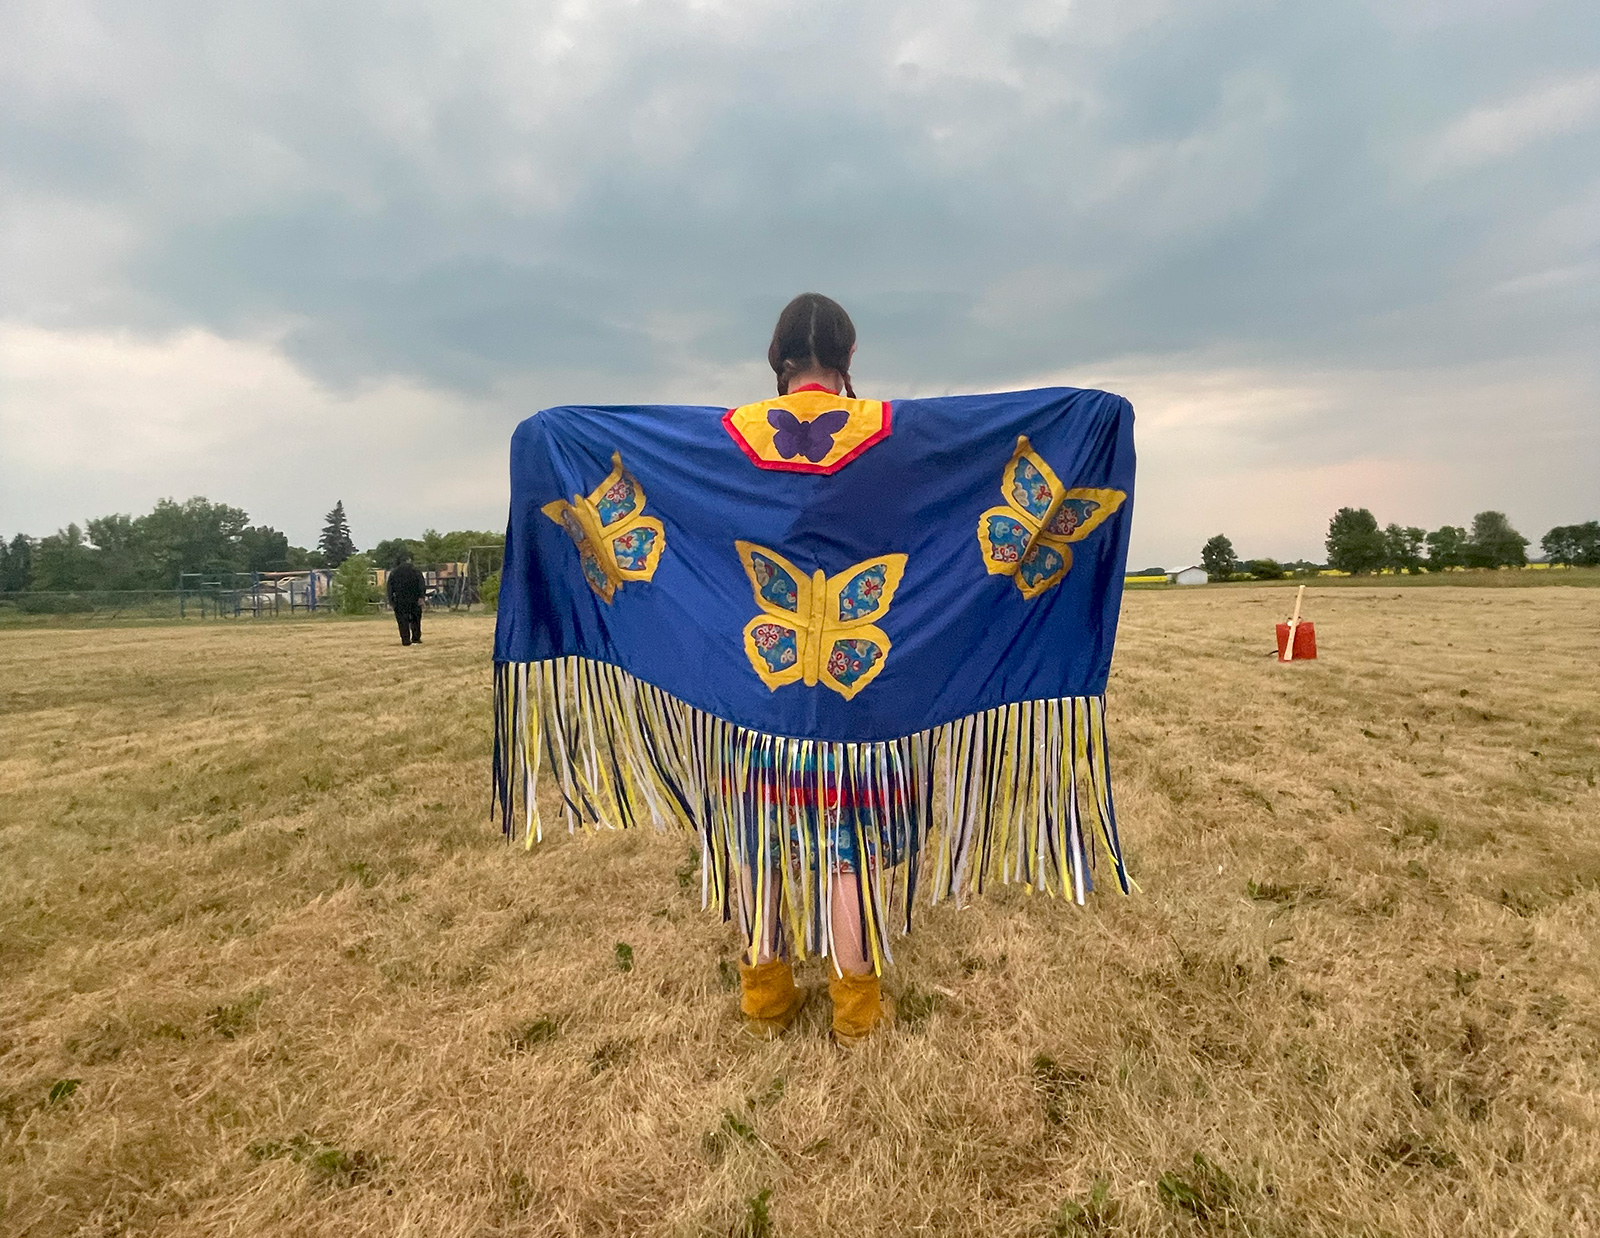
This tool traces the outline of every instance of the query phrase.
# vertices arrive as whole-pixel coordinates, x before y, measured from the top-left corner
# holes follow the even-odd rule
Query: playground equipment
[[[327,605],[331,595],[332,572],[327,569],[314,568],[290,572],[185,572],[180,574],[178,594],[179,617],[188,617],[190,610],[198,611],[200,618],[275,615],[300,611],[313,612]]]
[[[504,554],[503,545],[479,545],[467,548],[467,557],[462,561],[440,563],[427,567],[419,565],[428,587],[425,604],[431,607],[454,610],[469,610],[480,601],[480,586],[487,576],[502,569]],[[381,591],[386,582],[387,572],[379,572],[378,583]]]

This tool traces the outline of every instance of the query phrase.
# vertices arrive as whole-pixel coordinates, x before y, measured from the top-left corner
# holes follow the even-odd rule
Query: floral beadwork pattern
[[[797,609],[798,587],[793,574],[771,558],[759,553],[753,553],[750,558],[756,581],[756,587],[761,597],[786,611],[793,612]]]
[[[863,638],[835,640],[829,655],[827,665],[829,676],[848,686],[854,684],[870,671],[884,652],[871,640]]]
[[[612,539],[612,545],[619,568],[625,571],[638,571],[646,564],[658,535],[654,529],[646,527],[636,527]]]
[[[580,551],[580,562],[583,573],[591,588],[598,594],[605,597],[612,586],[611,582],[599,560],[586,548]]]
[[[1050,483],[1041,470],[1025,457],[1016,461],[1012,470],[1012,483],[1010,496],[1015,505],[1035,517],[1041,517],[1049,510],[1053,497]]]
[[[608,526],[632,514],[642,506],[642,492],[634,478],[624,472],[614,480],[608,478],[609,483],[594,501],[602,526]]]
[[[665,528],[660,520],[643,514],[647,499],[637,480],[624,467],[619,453],[613,453],[611,472],[589,496],[574,495],[571,500],[556,500],[543,506],[543,514],[561,526],[576,546],[583,575],[593,592],[609,605],[625,582],[651,580],[666,546]]]
[[[1102,504],[1092,499],[1067,497],[1061,504],[1047,527],[1047,532],[1058,536],[1069,537],[1088,522]]]
[[[1007,515],[987,515],[989,555],[996,563],[1017,564],[1027,545],[1029,530],[1014,517]]]
[[[751,630],[752,639],[768,669],[773,672],[779,672],[795,664],[799,657],[797,631],[771,622],[758,622]]]
[[[739,540],[734,544],[761,613],[746,623],[744,634],[747,655],[754,671],[771,690],[796,682],[812,686],[820,682],[848,699],[867,686],[882,670],[892,646],[888,635],[869,620],[886,615],[905,569],[905,554],[887,554],[863,561],[830,578],[819,569],[809,575],[774,550]]]
[[[1026,589],[1036,587],[1039,582],[1059,578],[1065,571],[1064,549],[1059,550],[1041,541],[1029,550],[1019,566],[1017,577]]]
[[[882,603],[887,570],[884,564],[876,564],[854,575],[840,591],[838,603],[837,616],[842,621],[852,620],[873,614],[878,611]]]
[[[978,517],[977,538],[988,574],[1009,575],[1024,598],[1033,599],[1058,584],[1072,567],[1071,543],[1084,539],[1124,504],[1126,492],[1100,488],[1066,488],[1045,460],[1033,449],[1026,436],[1019,436],[1016,449],[1002,471],[1001,493],[1006,505],[987,509]]]

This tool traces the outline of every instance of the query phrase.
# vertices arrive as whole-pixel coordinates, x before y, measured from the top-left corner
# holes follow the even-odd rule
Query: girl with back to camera
[[[877,830],[855,828],[859,820],[879,808],[846,784],[824,806],[806,802],[799,807],[819,809],[816,819],[831,833],[831,851],[837,862],[831,891],[832,954],[826,963],[833,1009],[832,1034],[837,1044],[854,1045],[893,1020],[893,1002],[883,995],[867,947],[860,875],[864,864],[875,877],[880,863],[894,865],[904,857],[878,855],[871,844],[865,856],[857,854],[856,838],[875,838]],[[792,300],[779,317],[768,352],[779,397],[813,389],[855,398],[849,371],[856,344],[856,332],[847,312],[832,299],[808,292]],[[748,1033],[764,1039],[788,1030],[808,997],[797,985],[777,923],[777,892],[770,889],[761,938],[741,966],[741,1008]],[[815,789],[796,790],[790,794],[815,799]],[[807,789],[833,781],[806,779]]]

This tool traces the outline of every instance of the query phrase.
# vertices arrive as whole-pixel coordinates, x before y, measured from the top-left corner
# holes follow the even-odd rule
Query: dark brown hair
[[[847,395],[855,399],[849,371],[852,350],[856,341],[856,332],[850,317],[838,303],[821,294],[804,293],[792,300],[780,314],[769,348],[768,359],[776,377],[778,395],[786,395],[792,377],[809,369],[832,369],[840,375]]]

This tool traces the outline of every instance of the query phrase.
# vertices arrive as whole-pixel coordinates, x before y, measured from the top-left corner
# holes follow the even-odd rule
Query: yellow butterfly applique
[[[802,680],[809,687],[821,681],[848,700],[870,683],[882,670],[891,647],[890,638],[870,620],[885,615],[908,562],[906,554],[888,554],[867,559],[831,577],[818,570],[809,576],[775,551],[741,540],[734,543],[762,613],[744,627],[744,646],[754,671],[771,690]]]
[[[643,514],[646,498],[637,480],[624,468],[619,453],[612,454],[613,471],[586,498],[575,494],[571,501],[556,500],[541,507],[544,515],[563,527],[578,549],[583,574],[592,590],[608,604],[625,581],[647,581],[653,576],[665,546],[665,531],[661,520]]]
[[[1032,448],[1027,436],[1019,436],[1016,449],[1003,471],[1001,489],[1006,505],[986,509],[978,519],[977,536],[988,573],[1011,575],[1024,598],[1033,598],[1058,584],[1073,564],[1069,543],[1082,540],[1121,507],[1127,496],[1120,490],[1093,488],[1065,488],[1048,464]]]

